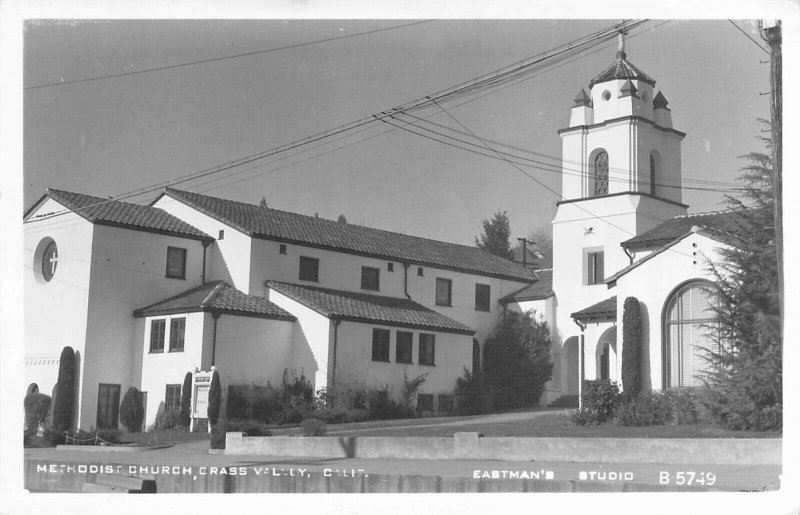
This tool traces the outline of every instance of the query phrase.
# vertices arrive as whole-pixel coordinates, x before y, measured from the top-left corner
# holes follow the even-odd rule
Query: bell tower
[[[626,54],[624,33],[621,32],[615,60],[589,82],[589,89],[579,88],[571,107],[568,126],[558,131],[562,141],[562,195],[553,224],[553,286],[557,299],[557,324],[564,340],[578,330],[569,315],[613,296],[615,291],[607,289],[604,280],[631,263],[619,244],[677,215],[686,213],[687,206],[681,203],[681,143],[685,134],[673,128],[670,110],[665,96],[655,89],[656,81],[629,61]]]

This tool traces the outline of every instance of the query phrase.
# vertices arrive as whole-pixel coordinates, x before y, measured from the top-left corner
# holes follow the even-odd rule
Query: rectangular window
[[[319,259],[310,257],[300,256],[299,266],[300,264],[299,279],[301,280],[319,282]]]
[[[482,284],[475,284],[475,311],[490,311],[490,285]]]
[[[170,325],[169,352],[182,352],[184,348],[185,326],[186,318],[172,318]]]
[[[413,333],[410,332],[397,331],[396,336],[396,362],[401,363],[412,364]]]
[[[454,399],[453,395],[447,394],[438,394],[437,399],[437,411],[443,413],[449,413],[453,412],[454,406]]]
[[[420,333],[419,338],[419,355],[418,360],[420,365],[424,365],[435,366],[435,335],[431,334]]]
[[[175,410],[179,410],[180,408],[181,387],[180,383],[175,385],[166,385],[166,390],[165,401],[166,411]]]
[[[436,278],[436,293],[435,304],[441,306],[452,306],[451,292],[452,294],[452,281],[448,279]]]
[[[106,384],[100,383],[98,390],[96,429],[116,429],[118,426],[119,410],[120,384]]]
[[[218,240],[223,240],[224,238],[224,230],[219,230],[218,236]]]
[[[280,244],[279,247],[279,254],[283,254],[283,255],[287,254],[287,245],[285,244]]]
[[[167,247],[166,277],[169,278],[185,279],[186,265],[186,248]]]
[[[602,284],[604,279],[604,251],[590,251],[586,253],[586,284],[591,285],[598,284]]]
[[[389,272],[393,272],[393,267],[394,263],[390,262],[388,262],[387,265],[387,271]]]
[[[152,320],[151,324],[150,347],[150,353],[164,352],[166,320],[162,319]]]
[[[417,275],[419,276],[423,276],[424,275],[424,271],[423,267],[418,267],[417,271]]]
[[[385,362],[389,362],[390,335],[390,331],[386,329],[373,328],[372,353],[372,361]]]
[[[417,394],[417,403],[416,407],[418,412],[433,412],[433,394]]]
[[[379,274],[380,270],[378,268],[366,267],[362,267],[361,272],[361,289],[372,290],[379,290]]]

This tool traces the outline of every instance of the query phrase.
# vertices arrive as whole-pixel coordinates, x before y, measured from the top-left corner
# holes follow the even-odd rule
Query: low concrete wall
[[[782,440],[778,439],[676,439],[614,438],[479,438],[477,433],[456,433],[453,438],[395,437],[248,437],[238,433],[227,433],[225,454],[331,458],[402,459],[470,459],[524,461],[588,462],[610,463],[721,464],[781,465]]]

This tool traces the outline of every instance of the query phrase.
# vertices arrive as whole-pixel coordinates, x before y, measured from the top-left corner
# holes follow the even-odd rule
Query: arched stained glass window
[[[608,183],[609,177],[608,160],[608,156],[607,152],[603,151],[596,156],[594,164],[594,195],[596,196],[608,194]]]
[[[703,373],[707,370],[706,349],[712,349],[718,345],[714,332],[718,330],[715,313],[712,307],[714,300],[710,289],[712,285],[705,281],[696,281],[684,285],[673,294],[667,305],[665,321],[665,345],[664,350],[665,366],[664,368],[666,388],[701,386]]]

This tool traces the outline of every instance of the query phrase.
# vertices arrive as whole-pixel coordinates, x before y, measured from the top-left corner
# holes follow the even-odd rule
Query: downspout
[[[328,388],[329,390],[333,389],[335,384],[336,370],[336,358],[337,354],[338,334],[338,328],[341,321],[340,319],[332,319],[334,326],[333,349],[332,363],[331,382]],[[331,406],[333,409],[335,402],[335,394],[334,397],[331,397]]]
[[[403,262],[404,270],[404,292],[407,298],[410,299],[412,298],[408,292],[408,271],[411,263]]]
[[[215,354],[217,339],[217,328],[218,320],[222,314],[218,312],[212,312],[212,316],[214,321],[213,333],[212,338],[211,364],[212,367],[215,366]]]
[[[584,357],[585,335],[584,333],[586,326],[577,319],[572,319],[581,330],[579,349],[579,373],[578,404],[579,402],[578,410],[582,409],[582,390],[585,372],[584,367],[585,358]]]

